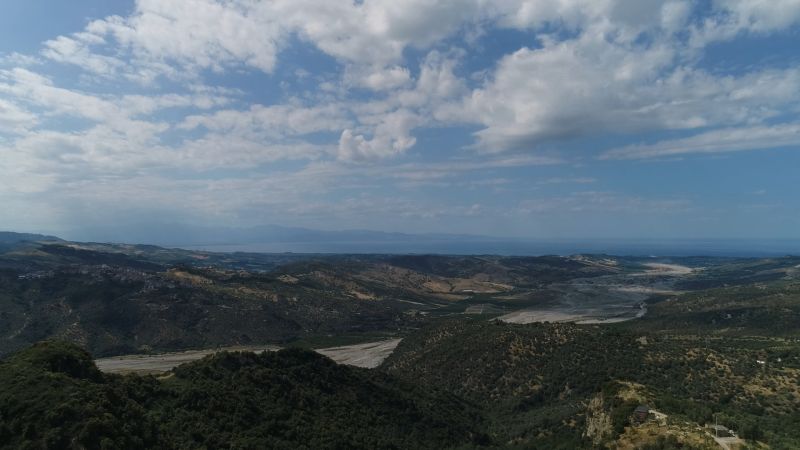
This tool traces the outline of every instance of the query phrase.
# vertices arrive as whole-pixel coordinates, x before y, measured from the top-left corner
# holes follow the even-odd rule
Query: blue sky
[[[134,224],[154,228],[169,223],[244,226],[271,224],[327,229],[368,229],[409,232],[446,232],[534,238],[800,238],[800,1],[512,0],[366,0],[357,2],[320,0],[208,0],[70,1],[5,1],[0,21],[0,228],[66,234],[84,227],[105,228]]]

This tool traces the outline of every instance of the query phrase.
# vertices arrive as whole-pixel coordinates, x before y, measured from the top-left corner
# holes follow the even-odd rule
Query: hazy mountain
[[[90,227],[69,233],[69,237],[75,240],[88,241],[142,243],[167,246],[237,245],[250,244],[261,244],[290,242],[297,243],[354,242],[407,242],[430,241],[487,241],[499,239],[493,237],[455,234],[412,234],[366,230],[339,230],[335,231],[273,225],[264,225],[244,228],[228,227],[212,227],[173,223],[157,225],[138,225],[119,228]]]
[[[534,256],[542,255],[605,254],[640,256],[747,256],[758,257],[800,254],[800,241],[781,239],[619,239],[581,239],[575,238],[549,239],[437,233],[417,234],[368,230],[323,230],[275,225],[264,225],[244,228],[228,227],[211,227],[172,223],[159,225],[143,224],[121,227],[88,227],[63,234],[72,241],[145,244],[220,252],[297,253],[321,253],[438,254],[472,255],[479,254]]]
[[[39,234],[10,232],[6,231],[0,231],[0,244],[14,244],[27,241],[61,241],[61,239],[57,237]]]

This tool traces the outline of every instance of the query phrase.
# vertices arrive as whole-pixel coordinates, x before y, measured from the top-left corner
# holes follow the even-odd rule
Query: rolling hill
[[[616,272],[618,267],[600,265],[577,259],[557,257],[509,257],[353,255],[303,255],[221,254],[118,244],[19,241],[14,247],[0,253],[0,319],[0,354],[19,349],[43,339],[56,338],[76,343],[98,355],[177,350],[248,344],[283,343],[301,338],[353,334],[395,335],[415,328],[432,316],[447,313],[453,305],[463,311],[475,297],[500,295],[509,292],[538,292],[552,282],[581,277],[594,277]],[[524,307],[525,300],[513,304]]]
[[[483,431],[482,417],[476,408],[449,394],[416,386],[375,371],[341,366],[311,351],[295,349],[257,355],[250,353],[220,353],[180,367],[164,378],[105,375],[99,372],[86,352],[72,345],[58,342],[42,342],[18,353],[0,363],[0,448],[83,448],[87,449],[136,448],[264,448],[287,449],[349,448],[358,449],[428,448],[435,449],[486,444],[489,440]]]

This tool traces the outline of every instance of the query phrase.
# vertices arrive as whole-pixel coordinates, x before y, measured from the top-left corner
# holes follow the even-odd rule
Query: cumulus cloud
[[[55,61],[71,63],[103,75],[127,71],[120,59],[99,52],[107,44],[115,44],[118,51],[128,51],[136,61],[138,74],[130,71],[126,76],[148,82],[159,75],[182,77],[207,69],[218,71],[230,67],[251,67],[268,73],[273,71],[280,51],[292,35],[298,35],[324,52],[350,65],[351,80],[374,89],[394,88],[408,82],[408,69],[397,65],[402,59],[404,49],[410,46],[424,47],[452,34],[465,24],[482,16],[480,1],[449,0],[440,2],[413,0],[398,2],[375,0],[363,2],[332,2],[316,0],[279,0],[268,2],[201,0],[185,0],[165,2],[157,0],[137,0],[134,13],[127,17],[113,16],[91,22],[84,31],[68,36],[61,36],[46,42],[42,55]],[[175,63],[190,72],[175,69]]]
[[[395,91],[381,112],[387,123],[380,128],[361,122],[362,129],[350,126],[340,128],[340,154],[344,159],[389,156],[405,152],[416,143],[409,131],[420,122],[480,124],[476,147],[489,152],[534,148],[545,141],[604,133],[624,133],[653,130],[735,125],[771,112],[753,112],[753,101],[726,99],[727,108],[715,107],[724,93],[713,85],[743,85],[754,77],[743,75],[739,80],[711,75],[693,67],[693,52],[712,41],[730,39],[743,32],[764,33],[785,29],[800,20],[800,7],[792,0],[765,3],[739,0],[715,0],[709,16],[692,24],[690,43],[675,34],[687,28],[695,4],[684,0],[502,0],[490,3],[484,0],[331,2],[316,0],[278,0],[270,2],[199,0],[172,1],[138,0],[130,17],[114,16],[91,22],[84,31],[46,41],[42,55],[59,62],[71,62],[103,76],[126,71],[126,76],[150,82],[160,74],[170,77],[199,76],[198,70],[221,71],[241,66],[272,73],[282,50],[296,35],[344,64],[344,85],[367,88],[377,92]],[[467,94],[466,79],[452,75],[457,58],[446,58],[434,49],[419,66],[419,74],[415,80],[402,54],[408,47],[429,48],[463,30],[495,26],[537,31],[559,26],[574,34],[567,38],[545,31],[537,35],[538,45],[527,45],[501,59],[486,83]],[[133,71],[117,55],[127,51],[136,65]],[[457,92],[465,97],[461,103],[452,101]],[[100,50],[114,48],[110,55]]]
[[[225,64],[250,66],[269,72],[274,68],[281,39],[284,34],[277,19],[255,3],[242,1],[220,2],[213,0],[186,0],[165,2],[157,0],[137,0],[135,11],[130,17],[114,16],[89,23],[84,34],[92,35],[95,42],[88,42],[89,46],[105,40],[107,36],[113,39],[123,48],[129,50],[143,62],[173,62],[190,68],[221,69]],[[77,53],[73,61],[82,62],[81,54]]]
[[[413,135],[413,130],[426,124],[458,122],[461,118],[460,107],[456,104],[459,98],[468,92],[465,82],[454,74],[460,52],[448,55],[433,50],[424,59],[420,65],[419,74],[413,85],[394,91],[384,99],[359,103],[350,103],[349,108],[359,125],[358,129],[348,128],[342,131],[339,141],[339,158],[345,160],[373,160],[391,157],[403,153],[415,145],[416,139]]]
[[[408,84],[411,80],[410,74],[407,68],[396,66],[381,68],[377,68],[368,66],[361,68],[350,68],[347,73],[346,80],[347,82],[356,86],[364,86],[376,91],[385,91],[401,87]]]
[[[378,115],[371,118],[362,118],[362,120],[373,123],[372,137],[368,138],[360,134],[355,134],[351,129],[345,129],[342,133],[339,140],[339,158],[346,160],[359,160],[388,157],[404,152],[415,144],[416,138],[411,135],[411,130],[419,125],[419,116],[403,109],[392,112]]]
[[[471,94],[462,110],[486,127],[476,133],[478,148],[489,152],[513,149],[534,149],[540,144],[551,140],[596,135],[740,125],[764,120],[780,114],[800,99],[800,80],[797,69],[764,69],[738,75],[719,76],[686,64],[681,57],[679,48],[667,44],[633,45],[608,40],[603,34],[587,32],[573,40],[544,43],[543,48],[524,48],[502,59],[491,80]]]

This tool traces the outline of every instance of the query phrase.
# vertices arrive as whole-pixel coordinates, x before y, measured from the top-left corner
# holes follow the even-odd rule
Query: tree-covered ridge
[[[649,305],[647,315],[640,321],[630,323],[628,327],[643,330],[657,330],[662,333],[699,334],[708,334],[731,336],[771,336],[800,337],[800,282],[793,280],[783,280],[769,283],[757,283],[722,287],[694,292],[689,292]]]
[[[459,319],[444,322],[406,338],[383,365],[384,370],[400,377],[442,387],[486,406],[493,440],[540,448],[594,446],[587,433],[589,410],[593,398],[599,395],[604,398],[604,412],[613,418],[614,433],[607,435],[611,440],[623,429],[628,415],[637,404],[626,403],[617,393],[626,386],[636,386],[637,399],[677,419],[696,424],[713,423],[714,415],[748,439],[766,442],[774,448],[797,448],[800,441],[800,344],[783,339],[755,338],[705,338],[693,335],[673,335],[637,331],[619,327],[554,324],[518,325]]]
[[[260,448],[313,449],[336,448],[445,448],[479,445],[487,442],[479,410],[449,394],[427,390],[378,372],[337,365],[326,358],[310,351],[294,349],[258,355],[250,353],[222,353],[180,367],[166,377],[110,376],[99,373],[87,353],[72,345],[55,342],[43,342],[16,354],[0,364],[0,448]]]
[[[119,448],[152,448],[159,443],[157,425],[131,393],[131,389],[144,388],[149,382],[142,380],[132,386],[115,377],[107,377],[98,371],[88,353],[73,345],[56,342],[42,342],[20,352],[0,363],[0,447],[11,449],[45,449],[68,448],[106,449]]]

